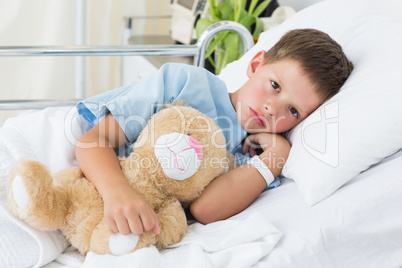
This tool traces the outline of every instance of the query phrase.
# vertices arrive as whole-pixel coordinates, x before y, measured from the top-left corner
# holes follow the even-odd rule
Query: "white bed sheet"
[[[292,267],[309,268],[322,267],[329,268],[333,267],[374,268],[382,267],[393,268],[402,267],[402,193],[402,150],[361,174],[337,191],[334,195],[313,207],[307,205],[298,191],[295,183],[291,180],[285,178],[282,185],[278,188],[263,193],[251,206],[229,220],[245,220],[254,213],[259,212],[282,232],[282,237],[272,251],[252,267]],[[250,255],[255,248],[246,248],[239,254]],[[48,267],[60,267],[61,264],[55,261]],[[60,260],[67,264],[66,258],[61,255]],[[188,256],[182,256],[183,262],[188,260]],[[71,258],[70,263],[78,262]],[[180,252],[174,256],[180,258]],[[246,267],[234,265],[230,267]]]
[[[272,251],[268,250],[261,256],[265,256],[254,266],[262,267],[402,267],[402,176],[402,151],[400,151],[355,178],[327,199],[312,207],[305,203],[294,182],[288,179],[283,179],[283,184],[276,189],[264,192],[248,209],[224,222],[210,227],[209,231],[218,231],[222,226],[233,227],[233,222],[245,223],[253,214],[258,213],[281,232],[282,236]],[[27,126],[37,127],[37,135],[47,135],[50,126],[57,128],[50,120],[41,120],[50,115],[63,116],[64,107],[58,114],[52,109],[38,113],[38,119],[29,114],[29,122],[20,119],[0,130],[0,134],[9,131],[19,129],[21,132],[9,132],[11,138],[6,145],[3,138],[0,143],[2,164],[1,169],[0,197],[3,203],[5,198],[4,184],[7,170],[16,158],[21,157],[38,158],[31,149],[36,147],[32,144],[27,148],[23,143],[24,137],[29,136],[30,143],[35,140],[30,134],[34,133]],[[17,260],[19,254],[31,254],[33,260],[41,259],[43,265],[47,256],[43,249],[46,245],[27,239],[25,244],[28,248],[20,247],[25,243],[14,238],[8,233],[8,242],[3,241],[11,257],[15,256],[17,264],[28,263]],[[47,266],[52,267],[75,266],[83,264],[83,259],[70,248]],[[241,257],[255,254],[255,248],[246,245],[253,240],[244,240],[244,246],[240,252],[237,247],[231,254]],[[61,251],[67,246],[56,233],[42,234],[50,241],[62,247],[56,249]],[[0,224],[1,239],[5,237],[4,232],[10,230],[16,232],[17,228],[2,218]],[[182,247],[175,255],[180,262],[180,252],[184,261],[188,252]],[[10,142],[18,142],[19,146],[10,146]],[[259,221],[263,228],[267,224],[263,221]],[[50,139],[52,135],[39,137]],[[19,233],[29,236],[20,229]],[[48,144],[54,144],[49,139]],[[41,133],[38,129],[46,130]],[[233,245],[226,244],[234,249]]]
[[[402,267],[402,149],[395,154],[391,156],[357,176],[327,199],[312,207],[305,203],[294,182],[285,178],[282,185],[276,189],[264,192],[247,210],[232,218],[241,218],[255,211],[261,211],[269,221],[282,231],[283,235],[278,244],[270,254],[260,261],[256,267],[347,267],[375,268],[380,267]]]

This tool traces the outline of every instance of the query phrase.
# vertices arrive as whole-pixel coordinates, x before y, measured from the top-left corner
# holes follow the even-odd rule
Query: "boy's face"
[[[238,119],[244,129],[250,133],[268,132],[273,133],[280,133],[289,130],[295,126],[321,105],[322,101],[317,93],[313,84],[304,72],[297,61],[290,59],[282,60],[274,63],[264,64],[261,63],[265,55],[265,51],[259,51],[250,62],[247,71],[249,79],[240,89],[231,95],[231,100],[237,114]]]

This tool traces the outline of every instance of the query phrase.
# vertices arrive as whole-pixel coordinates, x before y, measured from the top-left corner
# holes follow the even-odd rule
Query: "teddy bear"
[[[183,207],[187,206],[198,197],[205,187],[215,178],[233,167],[234,158],[226,149],[226,141],[222,131],[213,119],[180,101],[165,106],[152,116],[136,141],[132,153],[127,157],[119,159],[120,167],[130,184],[152,207],[160,219],[160,234],[156,235],[151,231],[145,232],[138,236],[133,234],[125,235],[114,233],[108,228],[103,218],[103,201],[92,183],[88,181],[78,167],[72,167],[58,172],[52,176],[45,166],[39,162],[30,160],[19,160],[10,171],[8,185],[8,204],[14,215],[33,227],[43,230],[60,230],[71,244],[84,255],[89,251],[99,254],[123,255],[154,244],[159,250],[178,242],[187,234],[187,220]]]

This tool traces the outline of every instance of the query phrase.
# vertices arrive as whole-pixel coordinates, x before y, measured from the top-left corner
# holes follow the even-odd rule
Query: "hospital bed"
[[[243,42],[245,51],[249,50],[254,44],[253,38],[245,27],[235,22],[229,21],[222,21],[212,25],[202,33],[196,44],[192,45],[147,45],[103,46],[31,46],[26,46],[0,47],[0,57],[27,56],[119,56],[180,56],[185,57],[189,56],[194,57],[194,65],[204,68],[206,49],[208,43],[214,35],[222,31],[232,31],[238,33]],[[48,107],[72,105],[78,102],[75,100],[21,100],[17,101],[11,100],[0,100],[0,110],[40,109]]]
[[[277,27],[261,34],[258,42],[239,60],[228,65],[219,76],[231,90],[236,89],[247,79],[245,72],[246,64],[257,51],[270,48],[287,30],[298,28],[315,28],[326,32],[341,44],[345,52],[355,65],[355,69],[339,93],[324,104],[288,134],[292,147],[288,160],[284,168],[281,186],[262,193],[252,205],[242,212],[226,220],[208,225],[190,222],[189,233],[180,243],[160,252],[152,247],[119,257],[89,253],[86,257],[79,255],[58,232],[41,232],[31,228],[10,215],[4,203],[4,182],[8,170],[16,159],[23,157],[38,159],[46,163],[52,163],[52,158],[41,144],[45,139],[49,147],[59,145],[52,134],[60,128],[57,118],[66,114],[68,107],[52,107],[32,113],[25,114],[9,120],[0,130],[0,169],[1,183],[0,238],[1,262],[9,267],[26,267],[30,266],[65,267],[79,266],[92,267],[310,267],[402,267],[402,121],[399,117],[402,113],[402,78],[401,74],[402,58],[402,4],[397,0],[376,1],[370,0],[326,0],[304,9]],[[2,108],[11,109],[15,104],[3,103]],[[126,54],[119,49],[105,53]],[[66,49],[62,53],[85,53]],[[51,103],[40,103],[37,108],[43,108]],[[59,162],[48,165],[57,170]],[[31,49],[29,53],[42,53]]]

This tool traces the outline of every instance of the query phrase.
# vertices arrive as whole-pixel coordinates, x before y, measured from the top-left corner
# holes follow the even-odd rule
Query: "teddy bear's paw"
[[[12,190],[13,198],[18,208],[23,209],[27,207],[27,206],[30,202],[29,194],[28,193],[22,177],[18,175],[17,174],[12,182]]]
[[[112,253],[113,254],[117,256],[118,256],[129,253],[133,251],[137,245],[139,238],[138,236],[133,234],[125,235],[124,235],[120,233],[115,233],[110,236],[109,241],[109,248]]]

